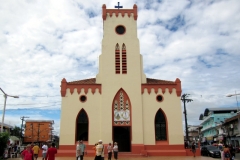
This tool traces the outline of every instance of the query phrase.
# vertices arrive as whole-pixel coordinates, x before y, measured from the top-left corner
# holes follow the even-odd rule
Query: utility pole
[[[38,134],[37,141],[39,145],[39,139],[40,129],[40,125],[44,125],[45,124],[38,123]]]
[[[22,134],[23,128],[22,130],[23,126],[23,120],[24,122],[25,118],[29,118],[31,117],[27,117],[23,116],[24,117],[20,117],[20,120],[22,120],[21,129],[20,137],[23,142],[23,138]]]
[[[0,87],[1,92],[4,94],[4,106],[3,110],[2,114],[3,112],[2,117],[1,129],[1,133],[3,133],[4,121],[5,112],[6,106],[7,97],[19,98],[19,96],[14,96],[6,94]]]
[[[186,103],[193,101],[193,100],[188,98],[188,96],[191,94],[183,94],[181,97],[181,99],[184,104],[184,112],[183,112],[185,116],[185,123],[186,137],[187,142],[189,139],[188,135],[188,131],[187,116]]]

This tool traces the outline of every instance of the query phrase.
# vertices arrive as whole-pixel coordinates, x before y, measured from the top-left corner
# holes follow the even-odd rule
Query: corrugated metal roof
[[[206,108],[210,110],[208,111],[223,111],[234,110],[238,110],[238,108],[236,107],[227,107],[223,108]]]
[[[3,126],[8,128],[12,128],[14,127],[8,124],[4,123],[3,124]],[[2,124],[2,123],[0,123],[0,127]]]
[[[222,111],[227,111],[225,112],[230,111],[238,111],[238,108],[236,107],[226,107],[222,108],[206,108],[204,112],[204,116],[208,116],[210,112],[214,112],[219,111],[217,112]]]
[[[29,122],[50,122],[54,123],[54,120],[28,120],[30,119],[24,121]]]
[[[19,138],[15,136],[11,136],[8,138],[14,141],[19,141]]]

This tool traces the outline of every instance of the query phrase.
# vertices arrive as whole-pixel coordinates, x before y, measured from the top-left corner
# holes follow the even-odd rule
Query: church
[[[64,77],[61,82],[61,95],[62,99],[61,110],[60,139],[58,156],[75,156],[75,145],[77,140],[83,140],[86,147],[87,156],[94,156],[95,154],[92,148],[96,142],[101,139],[104,145],[111,143],[117,142],[119,149],[119,157],[122,154],[151,156],[186,156],[188,151],[184,147],[184,140],[182,119],[181,98],[181,81],[177,78],[172,81],[151,78],[147,78],[143,70],[143,58],[140,52],[140,47],[139,40],[137,36],[137,22],[138,16],[137,5],[135,4],[132,9],[107,9],[105,3],[102,7],[103,30],[102,49],[101,54],[99,57],[99,71],[95,78],[83,79],[69,82]]]

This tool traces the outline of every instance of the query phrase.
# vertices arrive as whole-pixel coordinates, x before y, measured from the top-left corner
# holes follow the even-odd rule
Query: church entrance
[[[113,126],[113,143],[116,142],[118,143],[118,146],[119,152],[131,152],[131,137],[130,135],[131,133],[130,128],[131,130],[130,126],[118,127],[120,126]]]

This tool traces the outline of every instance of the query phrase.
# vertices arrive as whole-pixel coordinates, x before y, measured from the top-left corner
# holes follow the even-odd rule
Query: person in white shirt
[[[80,145],[80,141],[77,141],[76,150],[76,160],[83,160],[81,159],[82,157],[82,151]]]
[[[104,159],[104,147],[102,143],[102,140],[99,140],[98,145],[96,147],[96,160],[100,160]]]
[[[42,150],[42,160],[46,160],[46,156],[48,148],[48,145],[47,147],[46,142],[44,142],[42,148],[43,152]]]
[[[110,142],[107,148],[108,154],[108,160],[111,160],[113,147],[112,146]]]
[[[118,158],[118,147],[117,142],[114,142],[113,153],[114,151],[114,156],[115,160],[119,159]]]
[[[81,151],[82,152],[80,156],[81,160],[83,160],[84,154],[84,153],[86,146],[81,139],[79,144]]]

